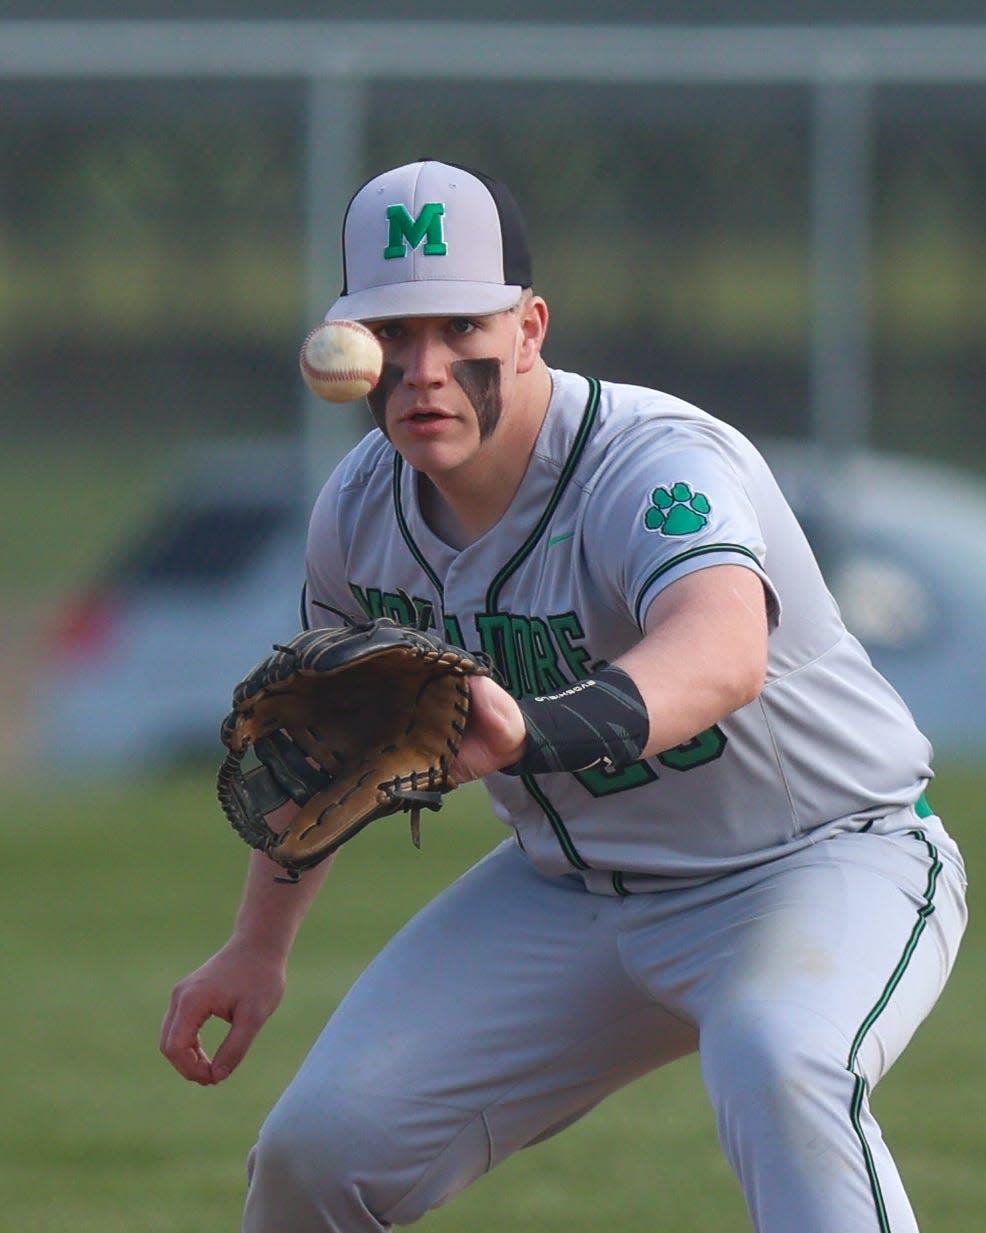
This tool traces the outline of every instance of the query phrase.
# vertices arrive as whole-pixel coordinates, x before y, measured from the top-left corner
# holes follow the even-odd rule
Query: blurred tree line
[[[5,438],[156,439],[297,430],[301,397],[295,357],[305,321],[304,93],[292,84],[182,83],[0,84],[0,410]],[[530,221],[538,286],[554,310],[548,361],[613,379],[647,383],[688,398],[751,433],[802,436],[808,431],[811,304],[808,96],[796,87],[592,87],[394,83],[370,87],[364,174],[425,154],[475,165],[510,182]],[[933,87],[875,92],[870,266],[874,445],[986,467],[981,411],[986,383],[984,256],[986,249],[986,91]],[[324,242],[337,247],[339,219],[324,219]]]

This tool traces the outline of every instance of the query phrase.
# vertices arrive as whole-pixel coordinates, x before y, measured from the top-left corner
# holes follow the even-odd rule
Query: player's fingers
[[[278,1006],[285,987],[284,965],[279,957],[266,961],[251,949],[245,959],[239,948],[231,947],[219,952],[203,966],[176,986],[161,1030],[161,1051],[174,1068],[187,1079],[206,1085],[218,1082],[232,1072],[242,1059],[260,1028]],[[209,1056],[201,1044],[200,1030],[213,1017],[231,1024],[226,1038],[216,1051],[215,1062]]]
[[[210,1082],[218,1083],[229,1077],[246,1055],[267,1017],[266,1015],[242,1009],[234,1017],[230,1030],[218,1048],[210,1066]]]
[[[522,713],[515,699],[489,677],[478,677],[470,682],[471,706],[465,736],[458,755],[451,769],[451,776],[454,782],[463,783],[479,778],[514,762],[521,756],[526,736],[526,727]]]
[[[162,1025],[160,1040],[160,1051],[179,1074],[191,1081],[206,1085],[214,1082],[210,1060],[201,1043],[200,1030],[213,1013],[206,1004],[196,1004],[176,993]]]
[[[214,1083],[210,1060],[199,1040],[195,1040],[187,1044],[168,1043],[162,1050],[166,1058],[176,1071],[185,1079],[205,1086]]]

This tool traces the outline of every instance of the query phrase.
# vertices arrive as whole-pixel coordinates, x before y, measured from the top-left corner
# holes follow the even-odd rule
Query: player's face
[[[414,468],[432,476],[450,471],[470,459],[486,443],[495,438],[497,428],[514,409],[517,378],[530,366],[530,347],[525,330],[523,307],[489,316],[409,318],[366,323],[380,340],[385,357],[381,382],[368,398],[375,420],[394,445]]]

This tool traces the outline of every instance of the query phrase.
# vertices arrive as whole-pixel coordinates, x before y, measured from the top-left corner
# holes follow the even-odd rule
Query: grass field
[[[232,1233],[239,1227],[244,1158],[264,1113],[300,1060],[326,1014],[385,938],[430,895],[501,836],[480,792],[465,788],[426,826],[422,853],[411,848],[402,822],[370,828],[346,849],[295,950],[287,998],[236,1077],[219,1089],[201,1089],[179,1081],[157,1052],[157,1031],[172,984],[224,939],[238,895],[245,854],[213,804],[211,769],[185,771],[175,782],[144,781],[56,793],[10,784],[4,790],[5,874],[3,926],[4,1058],[0,1229],[5,1233]],[[576,1233],[608,1227],[662,1230],[743,1230],[749,1226],[737,1187],[720,1155],[695,1064],[689,1059],[616,1096],[560,1138],[520,1155],[417,1227],[429,1233],[475,1228],[487,1233]],[[974,912],[964,952],[947,994],[874,1100],[927,1233],[965,1233],[982,1225],[986,1149],[982,1039],[986,997],[979,975],[986,953],[986,931]],[[986,861],[986,773],[955,768],[941,772],[933,799],[966,849],[974,893]]]

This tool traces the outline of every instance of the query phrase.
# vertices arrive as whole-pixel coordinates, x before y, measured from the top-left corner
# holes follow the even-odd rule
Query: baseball
[[[383,361],[382,349],[375,335],[366,327],[355,321],[341,319],[322,322],[308,334],[302,346],[299,361],[304,380],[313,393],[324,400],[335,403],[351,402],[368,394],[379,382]]]

